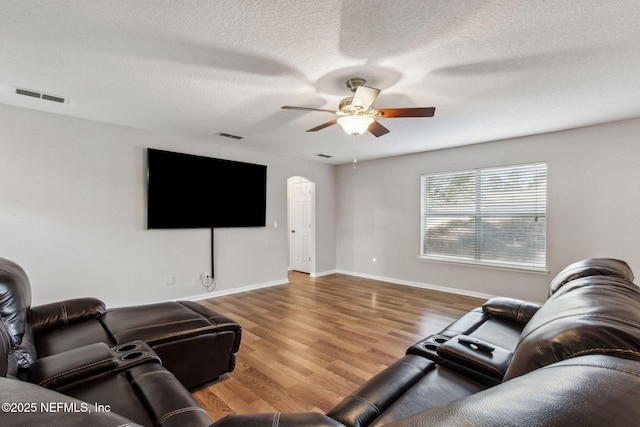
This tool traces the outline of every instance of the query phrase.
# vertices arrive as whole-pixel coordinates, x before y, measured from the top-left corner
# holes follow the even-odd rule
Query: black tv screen
[[[159,150],[149,148],[147,152],[148,156],[148,198],[147,215],[148,229],[183,228],[265,227],[266,202],[266,166]]]

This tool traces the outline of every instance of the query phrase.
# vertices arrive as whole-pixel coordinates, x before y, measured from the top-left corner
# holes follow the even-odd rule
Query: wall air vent
[[[19,95],[27,96],[41,99],[54,102],[61,103],[65,104],[69,102],[69,98],[66,98],[54,95],[48,94],[33,90],[21,88],[15,88],[15,93]]]
[[[316,156],[324,158],[332,158],[333,156],[321,153],[317,153],[319,154],[316,154]]]
[[[215,135],[217,135],[228,138],[233,139],[239,140],[244,139],[244,137],[223,132],[219,132]]]

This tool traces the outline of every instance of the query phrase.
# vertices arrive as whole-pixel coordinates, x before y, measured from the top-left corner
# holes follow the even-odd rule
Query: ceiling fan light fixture
[[[359,135],[367,131],[368,128],[374,120],[372,117],[363,115],[349,115],[337,119],[337,123],[341,126],[346,133],[350,135]]]

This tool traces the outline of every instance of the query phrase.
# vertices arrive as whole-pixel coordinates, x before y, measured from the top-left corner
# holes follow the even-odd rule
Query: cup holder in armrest
[[[140,351],[136,351],[134,352],[128,353],[123,356],[122,355],[122,360],[128,360],[126,361],[137,359],[143,356],[145,354],[144,353]]]
[[[113,352],[118,361],[118,369],[121,370],[127,369],[140,364],[149,363],[157,363],[161,364],[161,360],[153,349],[146,343],[142,341],[133,341],[112,348],[112,352]]]
[[[139,344],[134,343],[130,343],[118,347],[114,350],[119,353],[128,352],[133,350],[139,348]]]
[[[447,342],[451,338],[445,335],[435,334],[425,338],[412,346],[407,350],[407,354],[413,354],[422,356],[434,361],[438,363],[440,359],[437,353],[437,349],[443,344]]]
[[[449,340],[449,337],[444,336],[440,335],[433,335],[429,337],[423,342],[424,347],[429,350],[435,351],[441,344]]]

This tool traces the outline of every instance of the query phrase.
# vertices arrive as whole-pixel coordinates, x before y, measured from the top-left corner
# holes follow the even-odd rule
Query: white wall
[[[588,257],[615,257],[626,260],[635,271],[640,271],[640,252],[635,248],[640,236],[635,214],[640,210],[640,148],[635,140],[640,131],[640,120],[632,120],[568,131],[360,163],[355,171],[350,165],[334,167],[214,144],[0,105],[0,256],[15,260],[25,268],[31,278],[35,304],[81,296],[97,296],[112,306],[184,298],[205,294],[198,275],[210,269],[210,230],[145,230],[145,147],[151,147],[268,165],[267,227],[256,229],[217,229],[215,241],[217,293],[286,281],[288,258],[286,219],[286,181],[289,176],[302,175],[316,183],[316,272],[341,271],[410,283],[543,301],[550,279],[569,262]],[[547,160],[548,164],[548,275],[419,261],[419,178],[422,173]],[[175,275],[176,285],[165,286],[165,277]]]
[[[337,176],[337,264],[338,270],[416,284],[447,287],[484,294],[509,296],[539,301],[545,300],[549,282],[559,271],[571,262],[589,257],[613,257],[625,260],[640,275],[640,228],[637,214],[640,210],[640,123],[639,119],[548,134],[360,163],[356,171],[349,165],[339,166]],[[419,206],[420,175],[424,173],[489,166],[527,163],[547,160],[548,178],[547,253],[549,274],[537,274],[418,260],[420,240]]]
[[[19,262],[31,278],[34,305],[73,297],[96,296],[113,306],[198,296],[206,292],[199,280],[199,273],[210,270],[210,230],[146,230],[146,169],[145,148],[150,147],[268,165],[267,212],[267,228],[215,229],[215,273],[219,292],[286,281],[288,264],[286,179],[291,176],[302,175],[316,182],[317,256],[317,271],[335,270],[335,223],[334,212],[335,170],[333,166],[268,155],[241,149],[0,105],[0,256]],[[175,285],[165,286],[166,276],[175,276]],[[278,221],[278,228],[273,228],[273,221]]]

